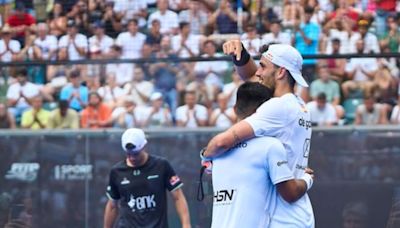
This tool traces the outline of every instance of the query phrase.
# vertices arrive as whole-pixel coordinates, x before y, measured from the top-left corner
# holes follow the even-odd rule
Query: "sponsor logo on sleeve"
[[[180,182],[180,178],[176,175],[174,176],[172,176],[169,181],[171,186],[173,186],[179,182]]]
[[[159,175],[151,175],[147,177],[148,180],[153,179],[155,179],[159,177]]]

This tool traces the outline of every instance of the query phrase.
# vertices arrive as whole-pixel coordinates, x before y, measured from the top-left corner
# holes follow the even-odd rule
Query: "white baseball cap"
[[[126,130],[123,134],[121,138],[122,147],[125,152],[135,153],[136,152],[140,152],[144,147],[147,143],[147,142],[144,131],[140,129],[136,128],[131,128]]]
[[[269,46],[267,51],[261,55],[266,58],[273,63],[288,70],[292,76],[299,85],[303,87],[309,87],[301,72],[303,61],[303,59],[301,55],[295,48],[290,45],[284,44],[273,44]]]
[[[151,94],[150,99],[150,101],[154,101],[159,99],[162,98],[162,94],[159,92],[153,92],[155,93]]]

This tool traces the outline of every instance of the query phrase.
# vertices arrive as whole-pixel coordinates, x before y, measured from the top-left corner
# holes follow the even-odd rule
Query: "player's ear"
[[[286,74],[287,76],[287,70],[285,68],[280,67],[279,66],[278,71],[276,78],[277,77],[276,79],[280,80],[284,78],[285,76]]]

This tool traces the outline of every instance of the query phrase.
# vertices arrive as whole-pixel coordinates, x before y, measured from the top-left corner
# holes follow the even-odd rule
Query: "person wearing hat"
[[[245,80],[256,80],[274,91],[274,98],[265,102],[259,107],[255,113],[245,119],[240,121],[225,131],[212,138],[203,152],[201,157],[206,160],[210,159],[224,153],[235,145],[247,139],[259,136],[268,136],[275,137],[283,143],[288,157],[288,162],[295,178],[302,178],[308,165],[308,161],[310,150],[311,134],[312,134],[310,113],[306,108],[305,102],[299,97],[294,94],[294,88],[296,83],[303,87],[309,87],[301,72],[302,69],[303,59],[299,52],[292,46],[285,44],[274,44],[269,46],[267,50],[262,53],[258,69],[252,58],[239,40],[230,40],[223,44],[224,53],[232,56],[235,67],[239,75]],[[291,204],[287,210],[291,212],[296,218],[289,221],[298,227],[314,227],[314,216],[311,201],[306,193],[301,199]]]
[[[104,218],[104,228],[113,228],[119,214],[120,218],[116,227],[168,227],[167,208],[167,198],[166,191],[170,192],[173,200],[183,228],[190,228],[190,218],[188,206],[182,190],[183,183],[170,164],[165,158],[159,157],[148,153],[146,148],[147,140],[143,130],[136,128],[130,128],[123,133],[121,139],[122,148],[125,152],[126,158],[113,166],[109,174],[109,182],[106,192],[108,199],[105,209]]]
[[[21,44],[16,40],[12,39],[12,32],[11,27],[7,24],[6,24],[2,27],[1,31],[0,48],[0,61],[3,62],[10,62],[16,58],[18,54],[21,50]]]
[[[67,34],[63,36],[60,38],[58,46],[59,50],[59,59],[62,60],[80,60],[86,58],[86,55],[88,47],[88,43],[87,38],[85,35],[78,33],[78,28],[75,21],[71,19],[72,20],[68,20],[67,25]]]
[[[357,44],[358,40],[363,39],[365,44],[364,51],[364,53],[380,53],[380,47],[378,39],[376,35],[370,32],[369,31],[370,23],[368,20],[362,19],[360,20],[359,20],[357,24],[358,26],[358,32],[353,32],[350,38],[350,53],[356,53],[357,51]]]

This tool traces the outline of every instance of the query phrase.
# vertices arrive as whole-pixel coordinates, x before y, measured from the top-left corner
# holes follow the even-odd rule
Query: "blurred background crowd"
[[[240,39],[251,55],[257,56],[271,43],[284,43],[293,45],[304,55],[330,55],[326,58],[304,60],[303,73],[310,84],[309,88],[296,87],[296,93],[304,99],[312,116],[312,121],[315,126],[400,124],[399,81],[399,61],[393,53],[398,53],[400,38],[399,21],[400,4],[395,0],[255,0],[83,0],[2,0],[0,4],[1,15],[0,20],[0,128],[52,129],[154,127],[176,126],[192,128],[211,126],[225,128],[237,121],[233,109],[237,87],[242,83],[229,60],[212,61],[212,57],[223,57],[221,46],[226,39]],[[114,60],[109,64],[86,64],[84,60],[108,60]],[[379,57],[362,56],[370,54],[386,54]],[[359,57],[342,58],[347,54],[355,54]],[[6,65],[20,61],[24,66]],[[143,63],[133,63],[133,59],[144,59]],[[45,63],[27,65],[31,61]],[[63,60],[65,65],[53,64]],[[203,61],[192,61],[197,57]],[[69,65],[68,61],[79,61]]]

